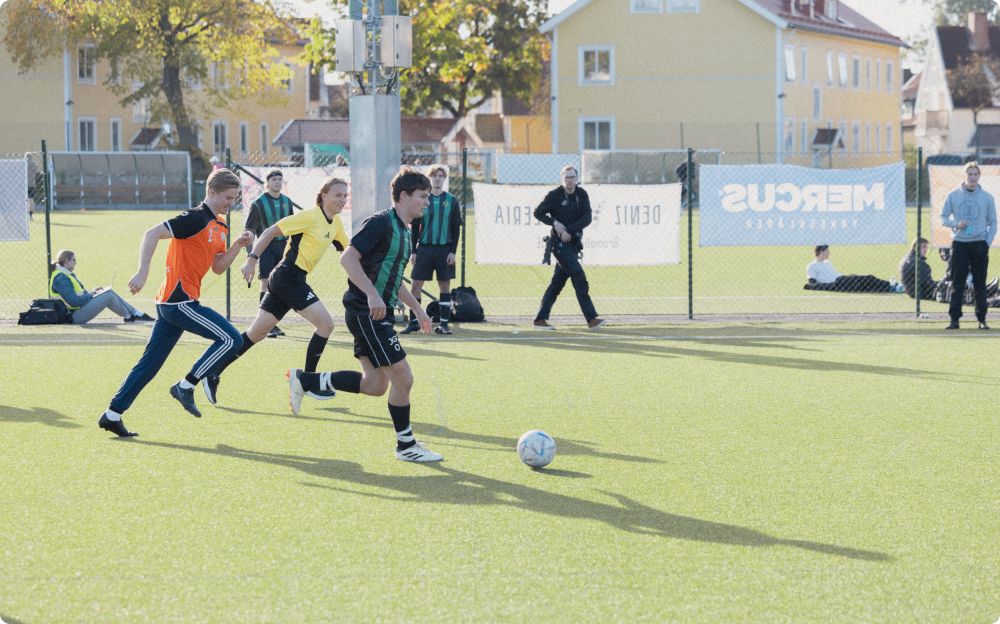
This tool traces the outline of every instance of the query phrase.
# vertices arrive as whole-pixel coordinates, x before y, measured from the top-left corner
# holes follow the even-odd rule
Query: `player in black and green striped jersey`
[[[458,200],[444,189],[448,169],[442,165],[433,165],[428,173],[431,184],[430,204],[423,217],[414,220],[411,226],[414,249],[410,259],[412,265],[412,293],[419,303],[423,284],[436,274],[440,296],[439,304],[440,324],[434,331],[439,334],[452,334],[449,324],[451,311],[451,280],[455,278],[455,263],[462,222]],[[412,312],[409,325],[400,333],[407,334],[420,329]]]
[[[269,227],[275,224],[283,218],[291,215],[293,210],[292,200],[281,192],[284,183],[282,171],[273,168],[266,176],[267,191],[261,194],[252,204],[246,219],[245,230],[251,231],[257,239]],[[260,255],[258,266],[258,273],[261,287],[259,296],[261,301],[267,292],[268,280],[271,272],[278,264],[284,255],[287,237],[279,236],[274,239]],[[267,337],[277,337],[285,334],[278,326],[273,326]]]
[[[362,372],[344,370],[335,372],[309,373],[296,369],[289,370],[289,397],[293,413],[297,416],[305,393],[334,395],[336,391],[382,396],[388,390],[388,408],[396,434],[397,443],[395,455],[398,460],[421,462],[440,461],[442,456],[416,443],[410,423],[410,391],[415,379],[393,326],[392,316],[397,299],[412,309],[423,331],[429,334],[432,322],[402,281],[405,268],[411,253],[410,223],[424,214],[431,188],[430,180],[423,174],[404,166],[391,182],[393,207],[370,217],[353,237],[350,245],[342,255],[341,262],[349,278],[348,289],[343,298],[346,325],[354,337],[354,355],[360,361]]]

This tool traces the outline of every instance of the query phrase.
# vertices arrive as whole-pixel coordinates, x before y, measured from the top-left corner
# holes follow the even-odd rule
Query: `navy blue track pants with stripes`
[[[118,390],[110,404],[110,408],[117,413],[124,413],[132,404],[142,390],[157,374],[185,330],[214,341],[195,363],[191,371],[193,377],[200,379],[236,355],[242,345],[241,334],[232,324],[216,311],[195,301],[178,304],[157,304],[157,319],[153,326],[151,335],[142,356]]]

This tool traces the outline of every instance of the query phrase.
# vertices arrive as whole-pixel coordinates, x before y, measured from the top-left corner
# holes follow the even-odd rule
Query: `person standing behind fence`
[[[246,220],[245,229],[252,232],[257,239],[266,229],[274,225],[280,220],[291,215],[293,210],[292,200],[281,192],[283,185],[283,174],[279,169],[269,171],[266,177],[267,190],[253,202]],[[258,266],[258,272],[260,283],[259,301],[262,301],[268,290],[268,280],[271,272],[281,260],[284,254],[287,240],[285,236],[276,236],[261,254]],[[272,338],[284,335],[284,333],[276,324],[266,336]]]
[[[578,171],[571,165],[566,165],[560,172],[562,185],[549,192],[533,213],[538,221],[553,226],[547,241],[546,255],[543,262],[548,263],[550,253],[555,255],[556,264],[551,281],[543,296],[540,307],[533,324],[536,329],[549,330],[556,329],[548,321],[551,310],[567,280],[571,280],[582,312],[590,329],[597,329],[605,323],[600,319],[589,294],[589,284],[580,261],[582,254],[582,231],[591,223],[592,213],[588,195],[584,189],[578,186]]]
[[[967,276],[971,270],[972,282],[975,293],[975,310],[979,329],[989,330],[986,320],[987,302],[986,280],[989,261],[989,249],[995,236],[997,227],[995,202],[993,196],[979,185],[981,171],[977,162],[970,162],[965,165],[966,180],[960,187],[949,194],[942,208],[941,223],[952,230],[952,249],[950,271],[954,286],[949,309],[950,323],[945,329],[959,329],[959,320],[962,315],[962,308]]]
[[[232,357],[243,346],[240,332],[220,314],[199,303],[201,281],[210,267],[215,274],[223,274],[238,255],[239,250],[251,242],[252,234],[244,231],[227,251],[226,244],[228,228],[223,219],[239,195],[241,186],[238,176],[228,169],[219,169],[210,174],[206,182],[206,197],[201,204],[147,230],[140,247],[139,268],[129,282],[129,290],[133,295],[142,289],[148,277],[149,265],[160,240],[170,239],[167,253],[165,279],[156,298],[158,316],[143,354],[120,387],[97,424],[102,428],[123,437],[138,435],[125,428],[122,417],[143,389],[157,374],[183,333],[188,330],[213,342],[195,363],[190,372],[170,389],[170,394],[192,415],[201,417],[193,397],[193,389],[215,365]]]
[[[449,327],[451,308],[451,294],[450,281],[455,278],[455,267],[457,247],[461,231],[462,223],[458,199],[443,189],[447,176],[447,168],[442,165],[433,165],[428,175],[431,182],[430,204],[422,217],[414,219],[411,226],[414,251],[410,258],[412,265],[412,294],[420,303],[423,284],[436,274],[440,296],[439,304],[440,324],[434,329],[437,334],[449,335],[453,333]],[[409,325],[399,333],[408,334],[420,329],[415,313],[411,311]]]
[[[88,291],[74,273],[77,262],[77,258],[72,250],[60,250],[57,255],[57,261],[52,266],[52,272],[50,276],[49,293],[50,298],[61,298],[72,313],[73,324],[83,324],[91,320],[105,309],[109,309],[127,322],[144,321],[155,321],[152,317],[136,309],[111,289],[98,288]]]

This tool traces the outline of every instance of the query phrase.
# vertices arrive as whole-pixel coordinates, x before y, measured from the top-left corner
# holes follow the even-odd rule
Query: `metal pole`
[[[692,189],[691,185],[693,177],[693,149],[688,147],[687,154],[686,187],[686,205],[688,216],[688,316],[689,320],[693,320],[693,268],[692,264],[693,260],[693,226]]]
[[[231,266],[226,269],[226,319],[231,321]],[[226,237],[226,242],[227,250],[231,243],[231,233],[230,231],[232,206],[226,215],[227,232]],[[232,166],[231,151],[229,147],[225,147],[225,160],[227,169],[232,170]],[[241,194],[237,201],[242,201]]]
[[[462,156],[462,220],[461,243],[462,256],[461,267],[461,286],[465,288],[466,282],[466,242],[467,220],[467,207],[468,203],[467,198],[468,176],[468,152],[467,147],[463,147]]]
[[[831,169],[833,168],[832,154],[835,135],[833,133],[832,124],[828,123],[828,150],[828,168]]]
[[[41,140],[42,162],[42,169],[44,177],[45,209],[46,255],[47,253],[46,274],[46,287],[45,292],[48,293],[48,281],[51,277],[52,265],[51,231],[50,214],[52,203],[52,189],[46,140]]]
[[[760,127],[760,122],[756,122],[756,137],[757,159],[757,163],[760,164],[762,163]]]
[[[922,236],[922,176],[923,160],[922,147],[918,147],[917,153],[916,190],[917,233],[916,234],[917,242],[914,246],[913,252],[914,274],[915,312],[916,317],[919,318],[921,313],[920,305],[921,295],[921,291],[920,286],[921,282],[919,256],[919,240]]]

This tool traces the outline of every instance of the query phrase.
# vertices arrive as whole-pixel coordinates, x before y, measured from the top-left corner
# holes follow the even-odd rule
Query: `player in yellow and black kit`
[[[246,219],[245,230],[252,232],[255,238],[259,238],[266,229],[293,213],[293,204],[290,198],[281,193],[284,184],[282,172],[273,168],[266,176],[267,191],[261,194],[252,204]],[[258,265],[258,273],[260,281],[260,299],[262,300],[267,291],[268,279],[271,272],[281,260],[285,252],[286,236],[275,236],[271,242],[260,254]],[[277,337],[285,334],[276,324],[268,333],[268,337]]]
[[[430,203],[423,217],[415,219],[411,225],[413,250],[410,261],[413,265],[412,274],[412,295],[420,302],[423,284],[436,275],[440,294],[439,308],[440,324],[435,329],[435,333],[448,335],[453,333],[449,327],[451,308],[451,280],[455,278],[455,260],[462,224],[458,200],[443,189],[448,170],[441,164],[430,168],[429,177],[432,186],[429,198]],[[399,333],[406,334],[419,330],[415,315],[411,312],[409,325]]]
[[[306,275],[314,269],[325,252],[331,245],[342,251],[350,244],[339,216],[346,204],[348,196],[347,182],[338,178],[329,178],[324,183],[316,197],[316,207],[284,218],[265,230],[256,242],[240,272],[249,283],[261,254],[276,235],[289,236],[290,242],[282,260],[271,274],[266,295],[262,299],[258,315],[249,328],[242,334],[243,345],[236,355],[202,380],[202,386],[209,401],[215,405],[220,376],[229,365],[266,336],[268,332],[290,310],[294,310],[314,325],[315,331],[308,344],[304,370],[314,372],[333,329],[333,320],[329,312],[306,281]],[[314,398],[324,399],[331,397],[315,393]]]

